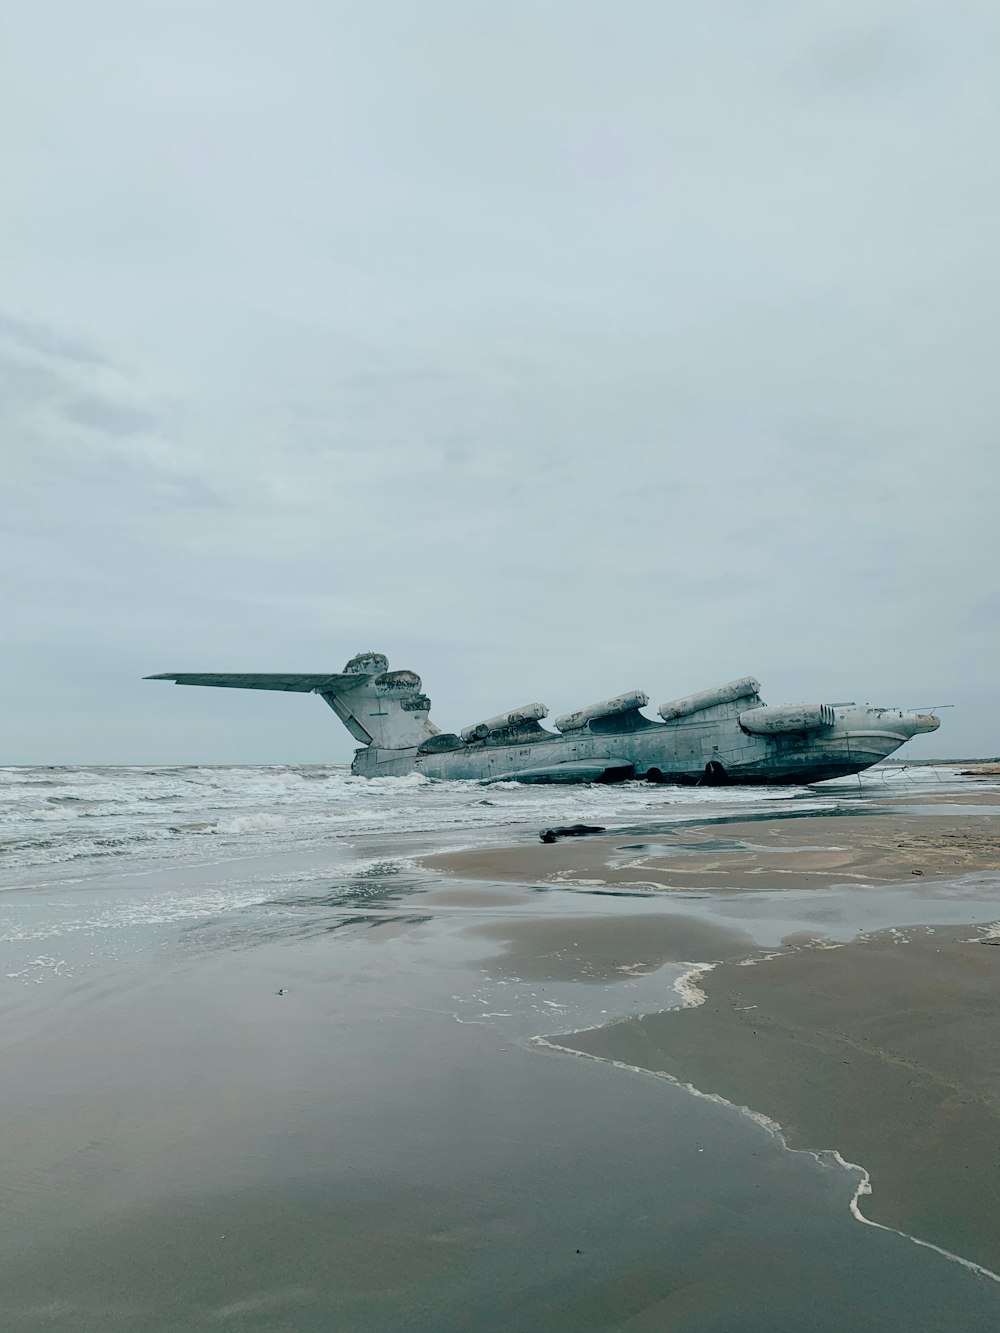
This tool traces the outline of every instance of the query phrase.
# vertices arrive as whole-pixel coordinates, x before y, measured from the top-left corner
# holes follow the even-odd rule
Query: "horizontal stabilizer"
[[[344,674],[205,673],[161,673],[144,678],[148,680],[168,680],[183,685],[237,688],[291,692],[342,693],[363,684],[368,679],[367,675],[358,673]]]

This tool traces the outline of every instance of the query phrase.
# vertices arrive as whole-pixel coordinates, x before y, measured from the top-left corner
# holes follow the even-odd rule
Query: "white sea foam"
[[[673,988],[683,1001],[680,1007],[687,1008],[698,1007],[705,1002],[706,996],[699,984],[701,978],[716,967],[717,963],[698,963],[693,966],[674,981]]]
[[[901,1236],[916,1245],[931,1250],[977,1274],[1000,1284],[1000,1274],[939,1246],[908,1233],[874,1221],[864,1216],[860,1207],[860,1199],[873,1194],[869,1172],[865,1168],[846,1161],[836,1150],[829,1150],[829,1154],[844,1168],[860,1172],[860,1180],[850,1203],[850,1210],[855,1219],[865,1225]]]

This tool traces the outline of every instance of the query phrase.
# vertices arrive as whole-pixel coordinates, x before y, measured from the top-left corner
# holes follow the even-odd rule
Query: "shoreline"
[[[1000,1125],[1000,1072],[995,1061],[979,1074],[948,1057],[969,1021],[970,995],[953,992],[945,1006],[947,1042],[922,1039],[927,1014],[918,1012],[913,985],[884,975],[887,951],[930,950],[965,944],[962,968],[975,948],[995,983],[998,964],[967,929],[941,933],[914,926],[904,942],[895,931],[828,949],[801,948],[756,960],[695,965],[676,987],[684,1002],[674,1009],[621,1020],[605,1027],[538,1038],[536,1044],[669,1080],[696,1096],[723,1103],[777,1135],[789,1150],[821,1157],[828,1154],[863,1176],[851,1205],[857,1220],[908,1237],[1000,1282],[1000,1237],[992,1212]],[[884,1011],[873,1021],[866,1002],[851,1015],[844,980],[867,982],[866,994],[880,991]],[[1000,1023],[994,1018],[972,1043],[975,1051],[991,1052]],[[795,968],[797,985],[774,973],[783,966]],[[911,1011],[901,1020],[897,1004],[906,995]],[[931,976],[935,988],[942,982],[940,969]],[[809,976],[818,961],[826,974]]]
[[[862,1176],[850,1207],[856,1219],[933,1249],[996,1283],[1000,1281],[1000,1233],[990,1208],[1000,1175],[995,1144],[1000,1138],[1000,950],[982,944],[1000,935],[1000,805],[990,792],[975,814],[936,813],[916,802],[904,813],[778,816],[659,829],[633,843],[633,834],[606,834],[567,843],[480,849],[427,858],[422,864],[462,880],[642,896],[671,914],[637,919],[667,923],[646,946],[642,972],[685,957],[684,945],[698,941],[706,907],[714,908],[719,947],[685,953],[691,966],[675,984],[681,1005],[569,1033],[538,1035],[533,1044],[669,1080],[698,1096],[720,1101],[777,1134],[789,1150],[833,1157]],[[549,976],[566,963],[557,925],[538,935],[530,924],[493,931],[508,944],[492,965],[502,975]],[[786,899],[831,917],[826,931],[789,931],[777,941],[751,940],[755,908],[773,910]],[[889,893],[907,895],[894,923],[873,930],[851,920],[853,911]],[[951,919],[933,919],[947,902]],[[670,931],[677,931],[678,949],[668,948]]]
[[[833,1158],[845,1171],[858,1173],[858,1184],[848,1203],[848,1208],[853,1218],[861,1224],[902,1238],[918,1247],[927,1249],[979,1276],[1000,1284],[1000,1273],[910,1232],[871,1219],[862,1212],[859,1200],[873,1195],[870,1172],[864,1166],[846,1160],[836,1148],[814,1149],[794,1146],[789,1142],[783,1126],[752,1107],[736,1103],[716,1093],[707,1092],[666,1072],[651,1069],[580,1050],[540,1035],[532,1039],[532,1045],[559,1054],[596,1062],[629,1073],[660,1079],[698,1099],[724,1107],[765,1130],[789,1152],[801,1153],[820,1162],[826,1157]],[[694,968],[674,984],[679,994],[681,984],[714,968],[715,963]]]

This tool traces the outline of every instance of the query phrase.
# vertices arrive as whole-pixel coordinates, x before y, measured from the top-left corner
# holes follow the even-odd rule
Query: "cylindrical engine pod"
[[[634,690],[558,717],[554,721],[555,728],[563,733],[581,729],[590,722],[601,718],[615,716],[644,707],[649,701],[648,695],[640,690]]]
[[[469,743],[483,739],[494,733],[512,730],[525,723],[535,722],[547,716],[548,710],[543,704],[534,703],[517,708],[464,728],[460,733],[463,740]]]
[[[835,713],[833,707],[826,704],[791,704],[772,707],[761,706],[739,713],[739,724],[747,732],[759,735],[774,735],[790,733],[815,731],[835,724]]]
[[[756,699],[760,689],[760,683],[752,677],[747,677],[664,704],[658,710],[661,717],[665,722],[670,722],[721,704],[730,703],[745,699]]]

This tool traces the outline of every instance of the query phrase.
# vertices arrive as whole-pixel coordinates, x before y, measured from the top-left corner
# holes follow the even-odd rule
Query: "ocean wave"
[[[207,843],[229,856],[289,850],[373,834],[453,832],[464,837],[476,830],[522,825],[582,822],[621,825],[689,819],[693,811],[746,812],[794,801],[798,810],[833,808],[837,793],[801,788],[673,788],[636,782],[607,786],[534,787],[500,782],[486,789],[476,783],[434,780],[419,774],[369,779],[354,776],[343,765],[201,766],[0,768],[0,844],[5,870],[5,887],[17,887],[17,873],[68,862],[106,864],[109,857],[183,861],[204,858]],[[864,781],[883,785],[878,772]]]

